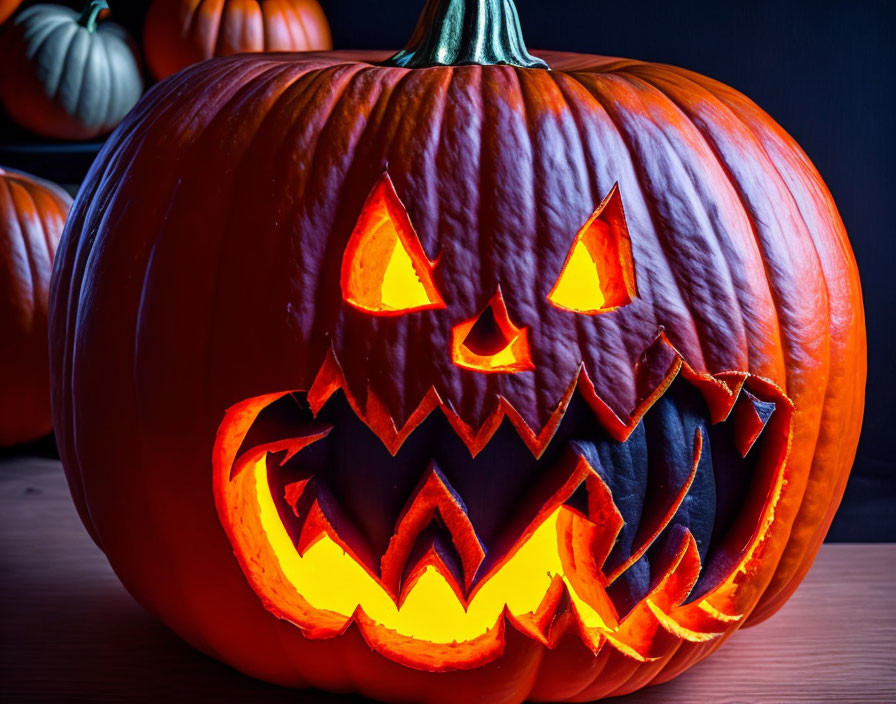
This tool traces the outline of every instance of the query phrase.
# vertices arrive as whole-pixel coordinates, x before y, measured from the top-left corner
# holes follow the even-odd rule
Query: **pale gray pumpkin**
[[[68,139],[88,139],[110,132],[136,103],[142,93],[143,84],[140,64],[133,41],[123,28],[111,22],[97,22],[97,15],[108,6],[105,0],[90,0],[81,15],[68,7],[53,5],[36,5],[22,11],[5,27],[0,40],[0,101],[14,120],[31,131],[50,137]]]

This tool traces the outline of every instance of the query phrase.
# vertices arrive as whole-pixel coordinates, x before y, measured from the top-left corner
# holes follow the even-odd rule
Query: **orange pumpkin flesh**
[[[85,523],[130,592],[189,642],[248,673],[281,684],[357,691],[383,700],[444,701],[586,700],[626,693],[676,676],[720,645],[734,630],[777,609],[808,568],[840,497],[859,435],[865,368],[861,295],[854,261],[830,196],[806,157],[771,119],[730,88],[674,67],[570,54],[541,54],[552,70],[503,65],[401,68],[375,52],[227,58],[194,67],[156,88],[102,154],[70,218],[53,293],[54,415],[72,492]],[[402,617],[435,598],[448,621]],[[479,359],[465,366],[455,356],[464,344]],[[508,346],[525,367],[501,368]]]
[[[148,66],[156,79],[162,79],[192,64],[212,58],[246,52],[327,50],[332,46],[329,25],[317,0],[154,0],[147,15],[144,27],[144,45]]]
[[[8,447],[40,438],[51,431],[47,337],[47,313],[50,279],[56,249],[72,199],[60,187],[20,172],[0,168],[0,332],[0,447]]]
[[[489,559],[463,502],[438,468],[432,464],[406,502],[384,554],[379,559],[316,472],[292,484],[269,480],[314,443],[347,442],[352,434],[317,417],[303,433],[269,442],[264,429],[247,446],[245,439],[268,407],[291,399],[289,394],[275,394],[249,400],[230,409],[218,432],[215,454],[215,493],[219,514],[249,581],[270,612],[299,626],[311,638],[333,638],[355,622],[372,647],[407,666],[433,671],[478,667],[498,657],[504,648],[505,617],[513,627],[548,647],[573,629],[595,654],[608,646],[641,663],[651,662],[673,645],[714,641],[737,628],[750,607],[735,588],[743,574],[752,572],[763,553],[785,481],[785,460],[791,424],[787,401],[770,385],[737,374],[715,379],[697,374],[673,354],[667,373],[627,430],[629,435],[679,375],[697,385],[719,417],[733,420],[732,443],[746,457],[765,433],[747,504],[710,569],[717,573],[698,599],[687,600],[701,573],[701,558],[693,535],[684,527],[667,530],[690,492],[703,457],[704,433],[696,432],[691,467],[681,484],[641,524],[636,545],[624,561],[604,570],[625,522],[614,502],[613,492],[574,442],[520,504],[512,539],[489,546]],[[607,589],[641,558],[666,530],[669,553],[656,556],[661,565],[649,594],[633,609],[621,615]],[[306,397],[309,407],[323,408],[345,382],[334,364],[326,364]],[[436,516],[448,540],[427,539],[425,532]],[[761,419],[754,410],[755,399],[765,397],[775,412]],[[579,488],[588,492],[585,507],[567,505]],[[348,401],[369,428],[379,424]],[[657,352],[671,352],[667,341],[660,339]],[[365,453],[369,466],[379,466],[379,461]],[[422,536],[425,549],[413,551]]]

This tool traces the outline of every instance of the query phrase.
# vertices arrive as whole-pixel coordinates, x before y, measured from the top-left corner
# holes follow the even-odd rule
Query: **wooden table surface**
[[[127,595],[77,519],[58,461],[19,458],[0,461],[0,702],[112,701],[285,702],[292,704],[361,704],[358,697],[286,690],[254,681],[192,650],[147,614]],[[817,702],[896,703],[896,545],[852,545],[825,545],[810,574],[792,600],[770,621],[735,635],[719,652],[670,684],[614,700],[614,704],[705,704]]]

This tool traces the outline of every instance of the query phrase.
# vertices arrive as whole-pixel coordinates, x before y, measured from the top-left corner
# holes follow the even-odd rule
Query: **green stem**
[[[90,0],[78,18],[78,24],[85,28],[91,33],[95,31],[97,26],[97,18],[100,12],[109,8],[107,0]]]
[[[485,65],[509,65],[527,68],[548,68],[547,64],[529,54],[524,42],[516,8],[512,0],[427,0],[415,30],[407,46],[387,61],[387,65],[411,68],[424,68],[436,66]]]

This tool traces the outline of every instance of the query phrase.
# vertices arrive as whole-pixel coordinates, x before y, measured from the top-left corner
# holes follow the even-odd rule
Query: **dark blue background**
[[[748,2],[701,0],[629,0],[622,2],[579,0],[516,0],[529,47],[607,54],[679,65],[719,79],[749,95],[795,137],[818,167],[834,196],[851,237],[862,275],[868,324],[869,374],[865,424],[855,468],[841,509],[828,538],[832,540],[896,540],[896,444],[893,407],[896,390],[896,270],[896,192],[894,136],[896,108],[896,42],[892,41],[896,4],[885,0],[755,0]],[[332,24],[336,48],[398,48],[406,40],[423,4],[422,0],[321,0]],[[138,35],[146,0],[110,0],[114,15]],[[0,142],[23,138],[1,125]]]

